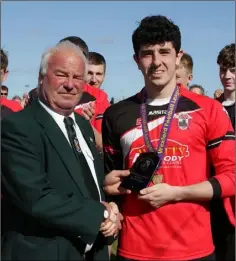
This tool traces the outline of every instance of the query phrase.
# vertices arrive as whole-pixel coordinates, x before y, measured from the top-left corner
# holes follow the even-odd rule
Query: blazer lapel
[[[35,106],[36,111],[35,118],[44,129],[45,133],[61,159],[66,168],[83,195],[89,198],[89,194],[84,182],[83,178],[80,173],[82,170],[75,157],[73,151],[63,133],[55,121],[47,111],[46,111],[38,102],[31,106]]]

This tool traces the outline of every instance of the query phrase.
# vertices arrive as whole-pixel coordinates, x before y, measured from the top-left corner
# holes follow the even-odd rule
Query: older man
[[[101,159],[96,149],[93,131],[89,123],[80,116],[73,113],[75,107],[81,97],[87,68],[86,60],[80,48],[65,40],[42,55],[39,79],[39,100],[19,113],[11,115],[2,121],[2,178],[4,198],[2,203],[3,215],[2,260],[82,260],[86,258],[90,260],[108,260],[107,237],[115,235],[120,227],[120,216],[115,203],[106,204],[102,188],[104,176],[104,172]]]

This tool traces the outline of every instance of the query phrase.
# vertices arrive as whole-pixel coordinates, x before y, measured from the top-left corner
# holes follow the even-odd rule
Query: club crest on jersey
[[[183,112],[179,113],[178,115],[176,115],[177,120],[178,118],[178,127],[182,130],[186,130],[189,126],[189,122],[192,118],[189,114],[185,112]]]

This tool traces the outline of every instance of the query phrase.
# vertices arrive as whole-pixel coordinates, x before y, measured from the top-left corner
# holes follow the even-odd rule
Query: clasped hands
[[[108,210],[108,218],[106,218],[104,222],[103,221],[100,227],[100,232],[106,237],[112,236],[116,237],[118,233],[118,232],[121,228],[121,221],[123,220],[123,216],[120,213],[117,205],[113,202],[108,203],[104,202],[101,203],[105,205],[107,212]]]

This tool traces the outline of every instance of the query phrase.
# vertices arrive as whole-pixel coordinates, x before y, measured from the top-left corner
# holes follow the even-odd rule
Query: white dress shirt
[[[94,159],[90,150],[82,134],[80,129],[75,120],[74,112],[68,117],[71,117],[74,121],[74,126],[79,143],[82,152],[84,156],[91,171],[93,178],[98,190],[100,200],[101,202],[101,195],[98,182],[94,165]],[[65,116],[59,114],[55,112],[48,107],[40,101],[39,102],[44,109],[50,114],[58,125],[68,141],[71,147],[71,145],[67,132],[64,121]],[[86,246],[85,252],[89,251],[92,248],[93,244],[89,245],[88,243]]]

